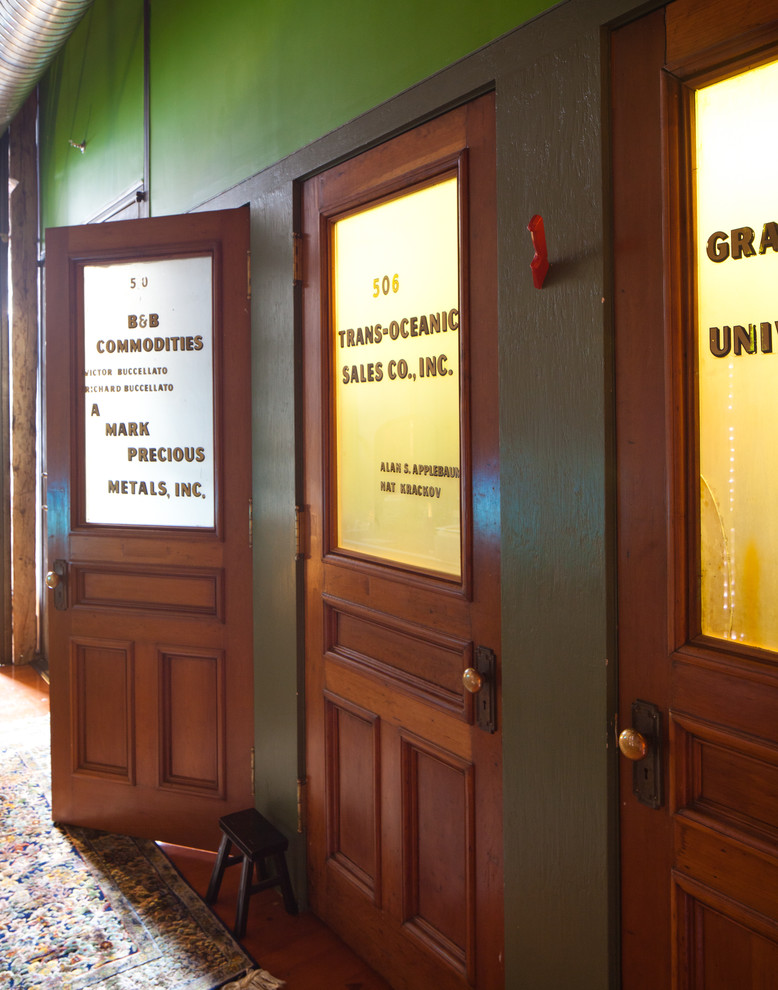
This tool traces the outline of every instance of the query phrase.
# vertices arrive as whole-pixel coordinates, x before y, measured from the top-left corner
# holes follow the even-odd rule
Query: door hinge
[[[303,778],[298,778],[297,783],[297,834],[303,834],[305,827],[306,812],[305,803],[305,790],[306,782]]]
[[[307,551],[307,514],[306,507],[297,505],[295,508],[295,559],[300,560],[305,558]]]
[[[251,785],[251,791],[252,797],[255,797],[255,768],[256,764],[255,757],[255,749],[253,746],[250,751],[250,763]]]
[[[249,549],[253,549],[253,499],[249,497],[248,504],[248,539]]]
[[[252,297],[252,289],[251,266],[251,253],[250,249],[247,253],[247,299],[250,301]]]
[[[294,232],[293,235],[293,278],[294,284],[299,285],[303,279],[303,260],[302,253],[303,242],[301,233]]]

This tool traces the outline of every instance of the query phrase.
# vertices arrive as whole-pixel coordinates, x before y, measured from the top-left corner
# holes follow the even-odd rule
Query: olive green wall
[[[233,0],[229,4],[203,0],[151,0],[150,29],[150,213],[160,215],[187,211],[479,47],[552,5],[550,0],[399,0],[391,5],[372,0]],[[42,135],[41,148],[43,227],[79,223],[94,217],[143,176],[143,0],[96,0],[41,83]],[[68,141],[87,142],[83,156]]]
[[[395,0],[390,4],[376,0],[267,0],[235,0],[227,6],[210,0],[167,0],[152,5],[152,193],[155,213],[179,213],[282,158],[552,5],[548,0]],[[190,168],[193,154],[198,168]]]
[[[296,187],[304,178],[485,89],[495,88],[497,112],[502,556],[506,990],[604,990],[618,986],[618,929],[615,757],[608,745],[615,694],[611,502],[611,346],[607,170],[607,46],[604,25],[634,8],[634,0],[570,0],[467,57],[459,57],[534,11],[528,4],[408,3],[388,26],[385,6],[325,4],[239,3],[230,45],[221,7],[211,20],[204,3],[153,3],[154,30],[166,33],[167,55],[161,45],[152,56],[152,212],[251,205],[252,230],[253,470],[255,517],[255,701],[259,807],[291,837],[295,885],[304,888],[303,838],[296,836],[296,778],[301,769],[298,605],[300,568],[294,557],[294,506],[299,496],[298,353],[292,255]],[[526,223],[535,212],[544,215],[552,267],[544,289],[534,290],[529,269],[532,251]],[[66,215],[74,186],[59,186],[51,173],[44,176],[44,216]],[[271,45],[251,44],[259,18],[255,5],[276,29]],[[331,20],[318,15],[316,33],[306,27],[322,6],[332,7]],[[64,127],[72,107],[63,95],[58,106]],[[344,24],[334,10],[352,11],[354,20]]]
[[[53,63],[40,87],[40,133],[41,201],[43,227],[84,223],[143,178],[144,152],[143,129],[143,21],[141,0],[98,0],[81,21],[61,54]],[[84,153],[70,145],[85,143]]]

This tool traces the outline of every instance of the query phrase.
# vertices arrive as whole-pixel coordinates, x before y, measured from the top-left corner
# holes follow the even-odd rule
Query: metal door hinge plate
[[[295,559],[298,560],[304,559],[307,553],[307,516],[306,507],[298,505],[295,508]]]
[[[302,253],[303,242],[301,233],[293,233],[293,280],[295,284],[300,284],[303,279],[303,260]]]
[[[298,778],[297,783],[297,830],[298,834],[302,834],[305,827],[305,786],[306,782],[303,778]]]

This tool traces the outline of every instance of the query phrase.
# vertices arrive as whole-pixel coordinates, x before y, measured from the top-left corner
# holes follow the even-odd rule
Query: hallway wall
[[[608,747],[615,683],[610,540],[611,397],[607,129],[607,42],[603,26],[633,10],[634,0],[570,0],[519,28],[546,3],[415,4],[393,9],[393,34],[385,28],[386,7],[345,5],[347,21],[304,22],[305,5],[239,3],[206,14],[204,3],[152,3],[153,28],[167,40],[152,56],[152,213],[251,205],[252,220],[252,327],[255,645],[258,806],[292,838],[296,887],[304,886],[303,839],[297,835],[296,779],[303,772],[298,713],[303,705],[299,630],[299,564],[294,557],[294,506],[299,497],[297,339],[292,237],[297,218],[296,191],[304,178],[486,89],[496,90],[498,147],[503,711],[505,834],[506,986],[514,990],[601,990],[618,984],[615,757]],[[79,33],[43,85],[43,203],[45,223],[80,223],[139,176],[137,107],[129,95],[137,85],[136,39],[117,30],[114,40],[125,71],[92,78],[87,38]],[[108,120],[93,135],[95,159],[60,146],[70,118],[98,121],[98,107],[87,112],[86,92],[122,132],[107,139]],[[552,267],[543,291],[532,288],[528,219],[537,212],[545,219]],[[257,44],[262,9],[277,30],[275,45]],[[137,25],[137,0],[118,0],[116,17]],[[311,34],[289,47],[290,21],[311,24]],[[105,4],[97,1],[92,31],[95,38]],[[212,56],[221,81],[201,70]],[[114,174],[99,159],[122,159]],[[93,167],[102,177],[92,188],[87,177]],[[56,85],[68,75],[67,93]]]

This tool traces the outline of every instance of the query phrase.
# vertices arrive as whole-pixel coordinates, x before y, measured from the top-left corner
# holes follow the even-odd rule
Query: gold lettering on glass
[[[333,307],[331,342],[335,424],[337,547],[389,563],[461,577],[460,342],[458,179],[447,178],[337,220],[332,227],[332,275]]]
[[[778,113],[778,63],[771,63],[697,90],[695,114],[696,139],[697,287],[698,314],[701,627],[703,634],[734,643],[778,650],[778,451],[764,428],[778,418],[778,360],[773,344],[778,328],[778,200],[774,164],[778,155],[778,131],[768,124]],[[751,148],[745,171],[742,151]]]

